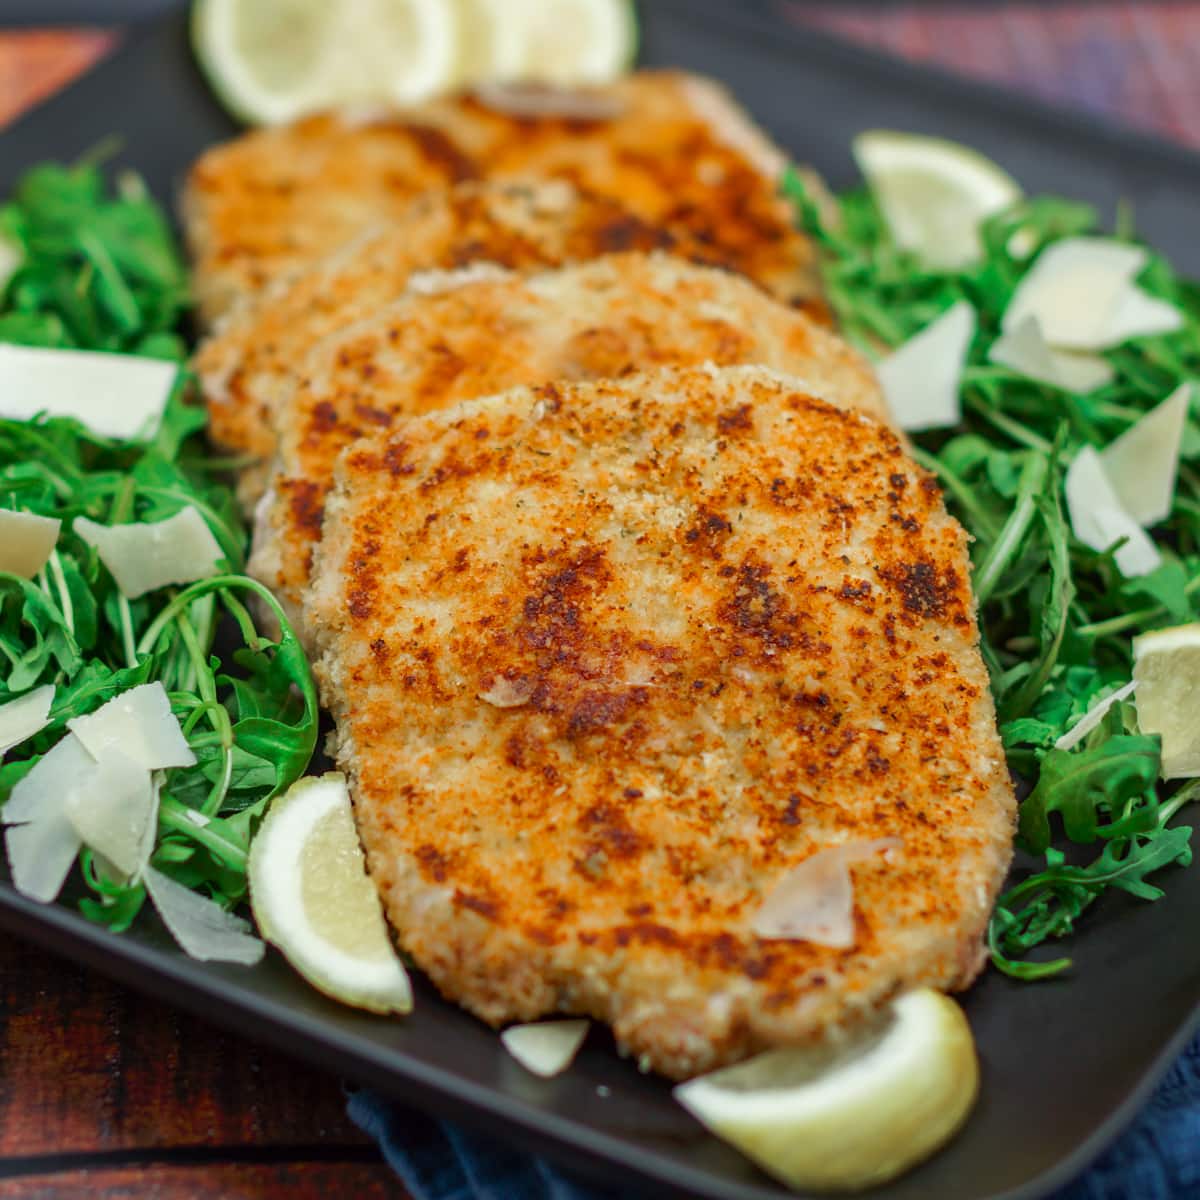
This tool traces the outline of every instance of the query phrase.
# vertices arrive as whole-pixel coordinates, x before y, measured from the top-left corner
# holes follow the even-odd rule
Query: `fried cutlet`
[[[409,295],[366,321],[326,339],[302,364],[303,381],[276,410],[278,451],[271,489],[259,507],[250,572],[269,586],[303,629],[303,615],[295,610],[307,578],[311,549],[320,532],[323,503],[338,453],[348,442],[398,420],[522,384],[613,377],[660,365],[760,363],[798,374],[829,399],[885,418],[884,403],[871,369],[857,353],[796,310],[781,305],[741,277],[655,253],[615,255],[536,276],[463,274],[418,276]]]
[[[789,303],[812,300],[817,294],[812,246],[795,230],[791,208],[776,192],[784,158],[718,84],[679,72],[645,71],[592,94],[609,115],[593,119],[516,116],[485,105],[477,96],[460,96],[393,113],[317,115],[286,126],[256,130],[206,152],[191,170],[183,200],[184,226],[195,264],[194,284],[201,317],[209,323],[241,301],[260,295],[272,282],[307,267],[375,225],[401,217],[417,194],[464,181],[515,177],[557,177],[627,206],[635,216],[704,245],[708,259],[745,273]]]
[[[411,203],[397,221],[375,228],[308,270],[274,285],[260,303],[241,306],[201,346],[193,361],[210,414],[209,438],[228,452],[256,455],[264,465],[246,475],[240,491],[249,506],[261,493],[274,443],[274,411],[300,378],[309,348],[321,339],[372,314],[402,294],[412,274],[433,269],[451,270],[485,262],[527,272],[587,260],[609,253],[661,249],[703,260],[705,247],[693,239],[672,236],[661,227],[641,220],[615,200],[582,192],[562,180],[469,183],[426,194]]]
[[[805,385],[761,368],[690,368],[608,381],[525,388],[417,418],[347,449],[329,502],[308,605],[322,650],[319,667],[370,868],[402,947],[445,995],[493,1025],[557,1012],[609,1021],[620,1045],[648,1069],[683,1078],[775,1045],[805,1041],[854,1022],[908,987],[965,987],[983,963],[982,935],[1010,858],[1015,806],[978,644],[965,532],[945,511],[938,487],[885,425],[812,396]],[[759,937],[752,930],[758,910],[785,874],[820,851],[864,839],[896,839],[896,848],[853,864],[853,947]]]

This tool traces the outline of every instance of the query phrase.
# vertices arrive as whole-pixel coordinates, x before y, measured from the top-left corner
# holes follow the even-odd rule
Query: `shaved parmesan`
[[[78,739],[68,733],[40,759],[30,772],[15,784],[8,799],[0,810],[0,820],[5,824],[25,823],[33,819],[47,800],[64,801],[73,789],[85,782],[95,763]]]
[[[116,749],[146,770],[153,770],[194,765],[196,758],[186,741],[162,683],[157,681],[135,687],[118,695],[89,715],[69,720],[68,727],[95,759],[100,760],[112,749]]]
[[[57,898],[81,849],[81,840],[58,804],[34,821],[9,827],[5,830],[5,841],[13,887],[20,893],[32,899],[48,903]]]
[[[45,685],[0,706],[0,762],[8,751],[36,734],[49,723],[49,714],[55,695],[55,686]]]
[[[1156,548],[1137,522],[1122,506],[1120,500],[1107,475],[1099,454],[1090,446],[1080,451],[1068,470],[1065,483],[1066,500],[1072,529],[1078,540],[1097,551],[1106,551],[1121,539],[1127,539],[1115,555],[1115,562],[1121,573],[1129,578],[1147,574],[1159,565],[1161,558]]]
[[[0,813],[0,817],[9,827],[4,835],[13,885],[22,894],[43,902],[55,900],[80,851],[81,839],[68,818],[67,806],[73,796],[90,786],[96,764],[77,739],[68,734],[17,783]]]
[[[1184,383],[1100,453],[1104,470],[1124,510],[1143,527],[1148,527],[1167,519],[1173,506],[1180,451],[1190,404],[1192,384]]]
[[[112,575],[123,595],[130,600],[167,585],[188,583],[217,574],[224,552],[197,509],[189,505],[170,518],[154,523],[143,522],[106,527],[83,517],[75,518],[73,529],[84,541],[95,547],[101,559]]]
[[[1160,335],[1174,332],[1183,327],[1183,318],[1179,310],[1164,300],[1152,296],[1135,286],[1130,286],[1120,297],[1106,332],[1109,345],[1116,345],[1134,338]]]
[[[897,837],[854,841],[821,850],[787,872],[771,891],[754,917],[751,929],[759,938],[801,940],[835,948],[848,948],[854,946],[853,887],[848,864],[870,859],[879,853],[900,847],[903,843]]]
[[[167,928],[181,948],[192,958],[202,961],[218,961],[252,965],[260,961],[265,953],[265,944],[249,932],[251,927],[248,922],[225,910],[211,900],[192,891],[148,865],[142,877],[151,900]]]
[[[125,878],[136,877],[148,862],[153,848],[157,825],[158,788],[147,769],[110,744],[103,745],[97,758],[74,733],[68,733],[14,788],[0,815],[7,826],[6,845],[14,886],[24,894],[46,903],[56,898],[83,844],[101,856],[112,872]]]
[[[959,301],[934,321],[877,364],[877,372],[891,412],[902,429],[912,431],[953,426],[960,420],[960,378],[976,325],[975,311],[967,301]]]
[[[1046,342],[1037,317],[1032,315],[1026,317],[1009,332],[1001,335],[991,346],[988,357],[993,362],[1010,368],[1031,379],[1076,394],[1086,394],[1110,383],[1114,376],[1113,367],[1104,359],[1096,355],[1053,350]]]
[[[43,413],[49,416],[74,418],[96,434],[122,440],[149,438],[156,433],[179,372],[176,363],[124,354],[37,348],[0,343],[0,416],[24,421]]]
[[[32,579],[48,560],[55,547],[61,525],[59,519],[49,518],[22,511],[0,510],[0,572],[13,574],[25,579]]]
[[[512,681],[503,676],[496,676],[486,691],[478,692],[478,698],[495,707],[502,708],[511,708],[520,707],[529,702],[533,692],[533,685],[527,680]]]
[[[1161,556],[1157,549],[1138,524],[1120,507],[1103,506],[1092,511],[1090,524],[1095,531],[1093,549],[1101,542],[1106,549],[1124,538],[1124,544],[1116,552],[1114,559],[1119,570],[1126,578],[1133,578],[1152,573],[1161,563]]]
[[[529,1071],[544,1078],[559,1074],[570,1066],[585,1038],[591,1023],[585,1018],[524,1024],[512,1026],[501,1033],[501,1041],[513,1058]]]
[[[1086,735],[1099,726],[1105,716],[1113,705],[1128,698],[1135,691],[1136,683],[1130,682],[1093,705],[1073,727],[1059,737],[1055,743],[1055,749],[1068,750],[1081,742]]]
[[[1110,239],[1078,236],[1054,243],[1039,256],[1014,293],[1002,321],[1003,333],[1011,333],[1031,315],[1037,319],[1047,343],[1058,348],[1096,350],[1114,344],[1110,332],[1124,296],[1148,261],[1146,250]]]
[[[157,789],[153,786],[150,771],[110,745],[97,760],[91,787],[70,794],[64,806],[67,818],[83,843],[106,859],[124,878],[136,877],[146,865],[153,847],[154,824],[157,819]]]

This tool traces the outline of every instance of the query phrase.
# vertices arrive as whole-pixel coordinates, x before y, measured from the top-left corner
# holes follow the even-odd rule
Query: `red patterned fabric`
[[[1071,2],[875,4],[786,1],[791,18],[912,60],[930,62],[959,73],[1000,83],[1060,104],[1081,107],[1119,122],[1200,146],[1200,3],[1190,0],[1078,0]]]
[[[1058,2],[980,3],[952,2],[895,4],[821,0],[781,0],[792,18],[912,60],[932,62],[954,71],[1011,86],[1055,102],[1079,106],[1115,120],[1200,146],[1200,2],[1196,0],[1062,0]],[[90,65],[114,43],[111,35],[90,31],[0,32],[0,127]]]
[[[115,44],[115,35],[95,30],[50,31],[46,30],[0,31],[0,129],[12,121],[24,110],[63,87],[100,58]]]

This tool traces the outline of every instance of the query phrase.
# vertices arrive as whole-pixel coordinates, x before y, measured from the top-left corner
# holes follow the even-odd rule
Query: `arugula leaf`
[[[1067,629],[1071,605],[1075,596],[1075,585],[1071,574],[1067,530],[1059,498],[1059,474],[1053,471],[1042,483],[1035,504],[1045,535],[1045,552],[1048,557],[1049,575],[1041,577],[1027,593],[1038,617],[1038,657],[1015,695],[1002,699],[1002,712],[1005,719],[1012,720],[1024,714],[1040,696],[1055,671]]]
[[[0,574],[0,651],[8,660],[8,669],[4,679],[5,691],[10,694],[25,692],[38,684],[48,673],[56,668],[70,675],[82,665],[81,652],[63,614],[52,597],[35,584],[15,576]]]
[[[1185,565],[1178,558],[1167,558],[1154,572],[1126,581],[1120,590],[1123,597],[1135,601],[1140,597],[1148,598],[1162,605],[1166,610],[1170,619],[1180,623],[1186,623],[1192,619],[1192,606],[1187,590],[1189,579]]]
[[[1104,812],[1114,811],[1153,787],[1158,777],[1160,754],[1158,737],[1118,735],[1106,739],[1081,751],[1050,750],[1041,760],[1037,785],[1020,807],[1019,835],[1032,851],[1046,851],[1051,841],[1049,814],[1057,811],[1062,817],[1067,837],[1076,844],[1087,844],[1096,840]]]
[[[20,250],[24,259],[0,292],[0,340],[33,345],[147,353],[182,361],[186,347],[174,331],[188,304],[187,275],[165,216],[135,177],[125,177],[115,195],[109,195],[100,168],[92,162],[69,167],[44,163],[23,175],[10,202],[0,209],[0,233]]]
[[[1191,827],[1160,828],[1153,834],[1123,842],[1108,841],[1099,856],[1084,868],[1067,865],[1061,852],[1052,850],[1046,854],[1047,867],[1000,897],[989,931],[989,945],[995,962],[1006,974],[1028,980],[1050,977],[1071,967],[1067,958],[1044,962],[1015,961],[1012,955],[1023,955],[1049,938],[1067,936],[1085,910],[1108,888],[1113,887],[1146,901],[1161,899],[1163,890],[1146,882],[1148,876],[1172,865],[1187,866],[1191,861]]]

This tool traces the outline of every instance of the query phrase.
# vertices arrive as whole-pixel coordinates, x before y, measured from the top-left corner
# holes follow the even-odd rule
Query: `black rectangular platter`
[[[307,987],[274,953],[254,969],[190,962],[148,921],[123,937],[108,935],[64,906],[40,906],[15,894],[0,865],[0,927],[189,1010],[416,1105],[565,1161],[624,1191],[747,1200],[791,1195],[707,1134],[672,1102],[668,1087],[617,1058],[604,1031],[594,1032],[572,1071],[553,1081],[536,1080],[508,1058],[493,1033],[416,981],[416,1011],[404,1021],[381,1019],[336,1006]],[[1077,1173],[1130,1120],[1156,1080],[1200,1024],[1200,961],[1186,933],[1200,916],[1200,868],[1173,870],[1160,903],[1105,901],[1070,946],[1076,966],[1068,978],[1036,985],[1016,984],[991,970],[964,998],[984,1066],[982,1099],[968,1126],[949,1148],[914,1173],[872,1194],[882,1200],[1016,1200],[1042,1196]],[[1141,233],[1189,274],[1200,277],[1200,159],[1171,145],[1030,104],[1025,98],[904,65],[789,26],[769,4],[710,0],[647,0],[643,5],[643,61],[680,66],[720,77],[795,158],[814,164],[836,187],[854,180],[849,141],[862,128],[882,126],[934,133],[966,141],[999,160],[1027,187],[1091,201],[1110,214],[1121,197],[1132,202]],[[140,170],[161,200],[173,202],[186,167],[201,149],[233,132],[191,65],[183,17],[174,14],[136,33],[114,57],[0,137],[0,194],[29,163],[73,158],[115,133],[123,140],[118,162]]]

